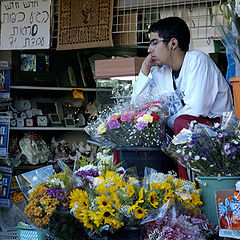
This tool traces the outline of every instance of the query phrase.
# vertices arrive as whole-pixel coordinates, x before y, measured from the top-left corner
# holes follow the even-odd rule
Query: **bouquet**
[[[110,106],[103,110],[98,113],[97,119],[89,123],[86,130],[90,136],[101,144],[104,143],[110,146],[127,146],[150,147],[162,145],[161,144],[164,138],[164,131],[166,122],[168,115],[168,110],[166,102],[162,99],[161,101],[157,101],[148,103],[140,107],[132,107],[127,103],[117,103],[116,105]]]
[[[239,175],[240,167],[240,140],[239,129],[240,121],[236,120],[228,123],[225,127],[218,124],[211,128],[207,126],[201,126],[194,131],[189,131],[183,130],[179,135],[175,137],[170,145],[167,150],[169,154],[173,157],[179,162],[187,166],[193,171],[202,176],[218,176],[219,174],[223,176],[234,176]]]
[[[185,213],[175,206],[170,209],[164,212],[164,214],[154,221],[146,223],[145,227],[147,229],[146,233],[145,240],[183,240],[187,239],[198,240],[205,240],[209,237],[216,234],[216,227],[209,224],[207,220],[201,215],[197,215],[193,214]]]
[[[238,0],[228,0],[226,1],[220,1],[219,6],[220,10],[222,13],[225,20],[226,20],[224,25],[218,24],[219,29],[220,33],[220,39],[223,44],[227,50],[227,51],[232,57],[235,60],[236,66],[239,65],[240,61],[240,51],[239,53],[240,45],[239,39],[240,27],[240,1]]]
[[[50,235],[59,239],[65,240],[70,239],[79,239],[79,234],[81,234],[82,239],[87,239],[87,236],[81,223],[74,218],[70,213],[69,208],[69,200],[68,196],[71,189],[71,176],[68,171],[58,173],[48,177],[46,180],[36,185],[31,191],[28,201],[28,203],[25,207],[25,212],[29,218],[31,223],[36,227],[41,229],[46,232]],[[43,174],[47,174],[45,170],[42,170]],[[36,171],[41,171],[41,169],[37,169]]]
[[[160,207],[167,202],[172,206],[177,199],[180,202],[182,207],[197,212],[202,203],[200,200],[200,195],[194,184],[185,180],[177,179],[175,175],[171,174],[153,173],[146,177],[144,183],[141,185],[137,178],[132,176],[111,171],[107,171],[104,176],[100,176],[92,178],[92,185],[83,189],[75,188],[70,194],[70,206],[72,214],[89,230],[91,237],[95,234],[100,235],[104,231],[114,232],[125,226],[140,226],[143,219],[153,212],[157,213]]]

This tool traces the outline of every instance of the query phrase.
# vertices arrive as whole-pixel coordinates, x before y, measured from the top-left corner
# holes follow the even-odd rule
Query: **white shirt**
[[[169,105],[171,117],[169,118],[168,123],[169,127],[173,129],[174,120],[179,116],[185,114],[196,116],[196,117],[203,116],[211,118],[220,117],[223,112],[233,111],[233,101],[230,88],[218,68],[209,56],[198,50],[187,51],[178,77],[179,78],[175,79],[177,89],[182,93],[185,106],[182,106],[181,102],[173,87],[172,70],[167,66],[158,67],[152,72],[152,76],[145,76],[141,71],[134,86],[131,103],[135,105],[151,93],[162,92],[166,92],[172,98]]]

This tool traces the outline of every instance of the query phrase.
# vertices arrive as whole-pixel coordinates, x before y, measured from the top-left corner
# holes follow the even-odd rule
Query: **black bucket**
[[[177,174],[177,165],[175,161],[161,150],[161,148],[153,147],[149,148],[145,147],[120,147],[116,149],[118,153],[119,158],[119,162],[122,162],[121,166],[125,168],[125,169],[136,166],[139,177],[143,178],[144,174],[144,171],[145,167],[153,168],[159,172],[168,173],[168,171],[175,171]]]

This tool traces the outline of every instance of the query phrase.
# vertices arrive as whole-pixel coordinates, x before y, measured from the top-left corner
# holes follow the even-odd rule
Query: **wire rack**
[[[148,43],[149,39],[147,31],[151,23],[163,18],[170,16],[177,16],[183,18],[187,23],[191,32],[191,40],[204,40],[208,41],[212,39],[217,39],[218,35],[217,25],[226,23],[218,7],[219,1],[213,0],[135,0],[114,0],[113,35],[114,45],[144,45]],[[52,32],[52,47],[56,48],[57,36],[58,12],[58,0],[53,0],[52,11],[53,11]]]
[[[209,39],[217,39],[217,24],[224,24],[224,19],[218,7],[219,1],[213,0],[203,1],[205,0],[127,0],[115,0],[114,7],[113,32],[114,45],[135,45],[148,43],[149,40],[147,30],[152,23],[162,18],[170,16],[177,16],[183,18],[187,23],[190,29],[192,40]]]

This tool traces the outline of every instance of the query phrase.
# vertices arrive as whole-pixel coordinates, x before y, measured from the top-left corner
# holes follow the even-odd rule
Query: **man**
[[[173,130],[175,135],[179,133],[183,128],[187,128],[192,120],[205,124],[212,125],[214,121],[219,121],[223,112],[229,111],[233,111],[233,102],[230,88],[218,68],[209,56],[198,50],[189,51],[190,35],[189,29],[185,21],[177,17],[169,17],[160,20],[152,24],[149,30],[150,36],[150,44],[148,50],[149,54],[145,59],[143,63],[137,80],[135,84],[132,96],[132,103],[136,104],[151,93],[167,92],[170,97],[169,102],[170,117],[168,121],[168,126]],[[157,66],[150,78],[150,70],[153,65]]]

